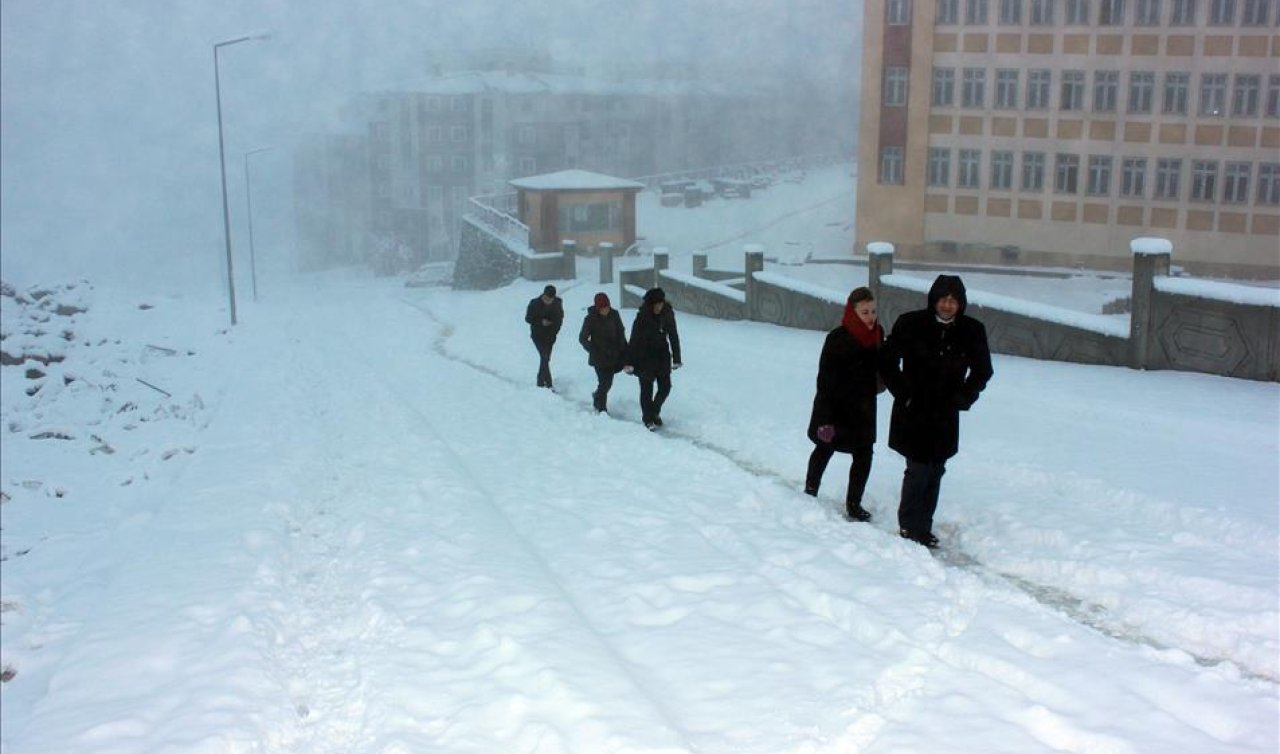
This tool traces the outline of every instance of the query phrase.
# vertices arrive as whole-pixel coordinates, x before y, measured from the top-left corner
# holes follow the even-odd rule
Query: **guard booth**
[[[573,240],[579,253],[593,254],[600,243],[610,242],[619,250],[627,250],[636,240],[635,197],[645,184],[582,170],[567,170],[513,180],[509,183],[517,190],[519,220],[529,228],[529,245],[536,252],[552,252],[561,250],[564,241]]]

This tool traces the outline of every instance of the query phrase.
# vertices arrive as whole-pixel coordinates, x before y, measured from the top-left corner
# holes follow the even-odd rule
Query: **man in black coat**
[[[549,364],[553,347],[562,324],[564,316],[562,300],[556,295],[556,287],[548,284],[541,295],[531,300],[527,306],[525,320],[530,326],[531,337],[539,354],[540,362],[537,378],[537,386],[549,388],[553,387]]]
[[[589,365],[595,369],[598,380],[597,390],[592,394],[594,408],[599,412],[607,412],[607,397],[616,373],[622,370],[626,362],[627,344],[625,329],[620,316],[612,306],[607,294],[600,292],[595,295],[592,307],[587,310],[579,335],[579,342],[589,354]]]
[[[966,315],[967,299],[964,284],[958,276],[938,275],[929,292],[927,309],[904,313],[897,320],[880,353],[881,376],[894,397],[888,445],[907,459],[898,515],[901,536],[931,548],[939,544],[931,529],[946,461],[958,452],[959,412],[969,410],[993,375],[985,327],[978,321]]]
[[[640,403],[644,425],[651,430],[662,426],[661,409],[671,390],[671,372],[681,367],[681,349],[674,311],[666,302],[664,289],[652,288],[645,293],[632,325],[629,346],[629,368],[640,380]],[[655,395],[654,390],[655,382],[658,387]]]

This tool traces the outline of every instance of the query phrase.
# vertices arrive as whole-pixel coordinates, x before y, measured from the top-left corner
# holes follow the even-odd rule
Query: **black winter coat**
[[[929,462],[943,462],[958,452],[959,412],[970,408],[993,375],[985,327],[979,321],[963,314],[967,303],[959,277],[939,276],[929,295],[929,308],[903,314],[898,319],[880,352],[881,374],[894,399],[891,417],[889,446],[908,459]],[[937,321],[934,306],[943,295],[956,292],[958,286],[960,311],[950,324]]]
[[[682,362],[680,344],[674,311],[669,303],[665,303],[660,314],[654,315],[651,305],[642,305],[638,311],[632,326],[629,343],[629,360],[635,371],[647,375],[665,374],[671,372],[671,364]]]
[[[578,338],[580,343],[589,355],[589,365],[596,368],[613,370],[616,374],[627,362],[627,342],[625,329],[620,316],[616,309],[610,309],[607,315],[601,315],[594,306],[587,310]]]
[[[562,299],[556,296],[550,304],[543,303],[542,296],[532,298],[527,307],[525,321],[530,325],[531,337],[538,342],[554,342],[561,328],[564,316]],[[545,320],[549,324],[542,324]]]
[[[856,448],[874,445],[876,437],[877,395],[882,389],[878,374],[877,348],[863,346],[842,326],[830,331],[825,339],[819,361],[816,393],[808,429],[808,437],[815,443],[819,442],[815,431],[822,425],[833,425],[836,430],[832,445],[838,452],[853,452]]]

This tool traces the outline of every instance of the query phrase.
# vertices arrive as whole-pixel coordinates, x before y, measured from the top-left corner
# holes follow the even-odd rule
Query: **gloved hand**
[[[541,323],[544,327],[548,326],[551,326],[552,322],[548,319],[543,319],[542,318]]]
[[[816,436],[818,440],[824,443],[831,443],[835,435],[835,429],[833,425],[828,424],[819,426],[816,431]]]
[[[672,364],[672,369],[673,371],[678,369],[682,367],[682,363],[678,362],[676,362]]]

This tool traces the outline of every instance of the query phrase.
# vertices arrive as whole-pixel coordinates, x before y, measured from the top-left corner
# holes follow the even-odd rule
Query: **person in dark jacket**
[[[629,344],[629,370],[639,378],[642,419],[646,428],[652,430],[662,426],[661,409],[671,390],[671,372],[681,367],[681,350],[674,310],[667,304],[663,289],[656,287],[646,291],[632,326]],[[658,387],[655,395],[654,390],[655,382]]]
[[[871,289],[860,287],[852,291],[847,300],[841,324],[826,335],[819,361],[816,393],[807,433],[814,446],[808,465],[804,492],[816,496],[825,470],[834,452],[849,453],[852,458],[846,495],[846,517],[853,521],[870,521],[871,513],[862,506],[862,498],[872,465],[873,447],[876,437],[876,396],[883,389],[878,375],[878,350],[883,340],[883,332],[877,321],[876,304]]]
[[[928,294],[928,308],[903,314],[897,320],[880,353],[881,375],[894,398],[890,427],[889,446],[907,459],[898,515],[901,536],[931,548],[939,544],[931,529],[946,461],[958,452],[959,412],[969,410],[993,375],[986,331],[981,322],[965,314],[968,299],[960,276],[938,275]]]
[[[595,294],[592,307],[588,309],[579,334],[579,342],[589,355],[589,365],[595,369],[598,381],[597,390],[592,394],[594,408],[599,412],[607,412],[607,397],[616,373],[622,370],[626,362],[627,344],[625,329],[619,313],[611,307],[611,303],[605,292]]]
[[[530,326],[531,337],[539,354],[540,361],[536,384],[540,387],[552,388],[553,384],[549,366],[552,350],[563,321],[564,314],[562,300],[556,295],[557,291],[554,285],[547,285],[541,295],[531,300],[527,306],[525,320]]]

